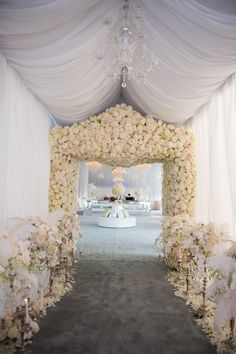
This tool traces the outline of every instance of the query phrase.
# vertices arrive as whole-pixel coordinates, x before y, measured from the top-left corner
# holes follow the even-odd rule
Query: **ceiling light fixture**
[[[150,46],[153,47],[147,39],[144,29],[144,20],[141,7],[139,1],[127,0],[123,0],[122,13],[118,21],[107,18],[104,21],[104,25],[107,29],[108,33],[108,40],[96,50],[96,59],[101,62],[107,75],[115,81],[120,80],[122,88],[126,88],[128,80],[132,79],[139,83],[145,83],[148,73],[154,68],[158,66],[158,60],[155,51],[150,49]]]

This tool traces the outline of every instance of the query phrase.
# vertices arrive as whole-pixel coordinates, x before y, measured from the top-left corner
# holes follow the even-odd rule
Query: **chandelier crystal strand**
[[[97,61],[101,62],[107,76],[115,81],[120,80],[122,88],[126,88],[128,80],[132,79],[139,83],[145,83],[148,73],[154,68],[158,67],[158,61],[156,53],[150,48],[145,34],[143,16],[141,5],[138,1],[124,0],[120,16],[116,21],[108,17],[105,18],[104,23],[104,27],[106,31],[107,41],[96,50],[96,57]]]

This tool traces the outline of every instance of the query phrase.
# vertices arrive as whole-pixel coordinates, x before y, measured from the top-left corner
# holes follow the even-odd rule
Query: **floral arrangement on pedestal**
[[[121,167],[117,167],[112,169],[113,182],[116,183],[112,188],[112,194],[118,198],[119,200],[124,195],[125,189],[124,185],[122,183],[124,180],[124,175],[125,175],[127,171],[125,168]]]
[[[27,341],[39,328],[37,321],[45,312],[47,307],[51,306],[63,296],[71,287],[72,280],[71,275],[75,262],[75,245],[76,237],[80,236],[80,229],[78,219],[74,214],[65,214],[60,212],[51,214],[47,219],[37,218],[22,219],[18,218],[10,219],[8,230],[1,232],[0,237],[0,346],[6,352],[8,349],[13,352],[11,344],[22,349]]]
[[[121,184],[115,184],[112,188],[112,195],[113,193],[116,197],[120,198],[124,195],[125,189],[125,187]]]
[[[187,304],[191,307],[197,322],[209,336],[212,343],[217,346],[217,352],[227,354],[236,352],[235,324],[236,312],[236,242],[230,241],[227,232],[224,228],[211,223],[207,225],[200,223],[195,223],[193,219],[187,216],[177,216],[170,218],[164,218],[164,227],[160,236],[155,240],[158,247],[163,246],[163,256],[169,268],[168,279],[176,289],[176,295],[185,299]],[[230,249],[228,246],[229,242],[231,245]]]
[[[163,230],[160,236],[162,240],[164,248],[164,255],[166,263],[171,269],[178,269],[179,265],[179,260],[185,256],[185,252],[184,247],[182,241],[187,240],[190,234],[189,230],[190,231],[193,225],[193,221],[191,217],[187,216],[176,216],[174,217],[165,217],[163,221]]]
[[[149,115],[144,117],[130,106],[123,104],[110,108],[97,116],[93,116],[69,127],[54,127],[50,133],[51,149],[51,171],[49,201],[51,210],[74,211],[77,207],[77,200],[76,196],[78,167],[79,161],[88,161],[95,160],[106,165],[127,167],[135,165],[157,162],[164,163],[163,190],[163,215],[194,215],[195,183],[195,144],[193,135],[185,129],[161,122],[154,119]]]

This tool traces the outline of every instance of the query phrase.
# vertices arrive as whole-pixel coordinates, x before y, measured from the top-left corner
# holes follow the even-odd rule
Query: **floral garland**
[[[235,326],[236,310],[236,243],[228,239],[227,233],[223,228],[211,223],[207,225],[203,224],[197,224],[189,217],[176,216],[171,218],[165,218],[163,230],[161,234],[156,240],[157,247],[163,246],[164,258],[169,268],[168,279],[176,289],[176,295],[185,299],[187,304],[191,306],[192,310],[197,322],[209,336],[212,343],[217,346],[218,353],[236,353],[236,330]],[[230,248],[226,245],[229,243],[232,245]]]
[[[153,119],[150,115],[144,117],[130,106],[124,104],[109,108],[105,112],[71,126],[53,128],[50,135],[51,147],[51,173],[49,198],[50,210],[76,211],[77,207],[76,191],[77,187],[78,161],[91,161],[95,159],[100,162],[112,166],[120,166],[127,167],[140,164],[158,162],[164,163],[163,188],[163,215],[194,215],[195,181],[195,146],[193,134],[183,128],[175,127],[170,124],[165,124],[161,121]]]
[[[27,220],[18,218],[10,219],[10,230],[0,233],[0,343],[1,341],[0,349],[7,350],[14,342],[14,347],[24,347],[25,343],[39,328],[35,319],[39,319],[45,312],[47,307],[51,306],[63,296],[71,287],[71,279],[70,275],[74,265],[75,247],[75,237],[80,236],[80,230],[78,218],[72,214],[65,214],[60,212],[49,215],[48,219],[32,218]]]

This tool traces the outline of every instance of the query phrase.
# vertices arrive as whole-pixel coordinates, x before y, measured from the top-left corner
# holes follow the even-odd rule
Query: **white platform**
[[[100,216],[98,219],[98,226],[110,228],[124,228],[135,227],[136,225],[136,218],[134,217],[130,217],[128,213],[121,204],[114,204],[111,209],[107,209],[104,216]]]
[[[135,227],[136,225],[136,219],[135,217],[117,218],[112,218],[104,217],[100,216],[98,219],[98,226],[102,227],[111,228],[126,228]]]

